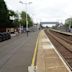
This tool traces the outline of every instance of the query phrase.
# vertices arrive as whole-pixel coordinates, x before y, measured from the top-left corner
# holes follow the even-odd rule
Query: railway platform
[[[36,72],[71,72],[69,68],[66,64],[61,56],[51,42],[44,32],[44,30],[42,30],[39,35],[38,42],[38,48],[37,52],[38,50],[37,55],[37,59],[36,64],[37,68]]]

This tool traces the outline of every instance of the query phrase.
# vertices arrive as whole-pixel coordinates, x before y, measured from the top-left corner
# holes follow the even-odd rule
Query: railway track
[[[72,72],[72,36],[60,33],[57,32],[52,30],[45,30],[45,32],[50,39],[53,44],[61,55],[65,61],[68,66],[71,70]]]

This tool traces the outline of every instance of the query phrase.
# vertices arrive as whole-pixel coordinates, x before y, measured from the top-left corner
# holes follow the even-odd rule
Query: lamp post
[[[31,2],[25,3],[21,1],[18,3],[25,4],[26,8],[26,25],[27,37],[28,35],[28,23],[27,12],[27,5],[33,3]]]

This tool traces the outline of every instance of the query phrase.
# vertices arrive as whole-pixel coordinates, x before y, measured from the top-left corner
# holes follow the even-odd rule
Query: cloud
[[[33,3],[29,6],[28,7],[28,12],[32,17],[33,19],[37,21],[41,20],[45,21],[43,20],[59,20],[63,21],[67,18],[71,16],[72,16],[72,0],[21,0],[21,1],[25,2],[28,1],[29,3],[29,1]],[[9,9],[16,10],[20,10],[18,11],[25,10],[26,10],[25,7],[25,5],[21,5],[19,2],[20,0],[5,0]]]

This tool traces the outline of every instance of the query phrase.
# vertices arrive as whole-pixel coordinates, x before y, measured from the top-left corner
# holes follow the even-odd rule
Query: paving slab
[[[70,70],[66,64],[66,62],[65,64],[62,58],[58,53],[54,46],[53,46],[51,42],[44,32],[43,29],[40,34],[39,41],[38,51],[37,56],[37,64],[36,62],[37,68],[37,72],[70,72]]]

